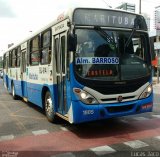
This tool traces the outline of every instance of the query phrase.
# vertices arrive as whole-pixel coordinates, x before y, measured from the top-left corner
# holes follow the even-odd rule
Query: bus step
[[[23,100],[26,102],[28,102],[28,99],[25,97],[23,97]]]

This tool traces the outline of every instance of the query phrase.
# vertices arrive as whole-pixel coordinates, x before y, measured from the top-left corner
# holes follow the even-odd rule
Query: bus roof
[[[103,15],[99,15],[102,17],[104,15],[106,16],[103,18],[107,18],[109,15],[107,15],[110,12],[112,13],[110,15],[112,14],[116,13],[118,14],[120,13],[125,15],[129,17],[129,16],[133,16],[135,17],[137,16],[144,17],[139,14],[137,14],[123,10],[117,9],[113,9],[107,8],[109,9],[101,8],[85,8],[79,7],[77,8],[72,8],[66,11],[65,11],[61,14],[57,16],[57,19],[56,19],[44,27],[34,33],[33,33],[29,36],[17,44],[14,45],[9,48],[6,52],[7,52],[26,42],[30,39],[34,38],[33,37],[50,28],[56,24],[57,24],[65,19],[67,19],[67,17],[70,21],[81,25],[82,24],[89,24],[87,23],[78,23],[78,21],[80,21],[81,16],[77,15],[76,17],[76,12],[78,12],[79,11],[83,17],[85,18],[87,18],[83,16],[91,15],[89,16],[93,18],[93,16],[96,14],[91,14],[91,10],[98,11],[103,11]],[[113,16],[112,21],[114,17],[115,16],[117,15],[112,15]],[[106,15],[106,12],[108,13]],[[74,17],[75,15],[75,19]],[[106,24],[105,22],[104,24]],[[111,26],[113,26],[112,24]],[[85,13],[87,14],[84,14]]]

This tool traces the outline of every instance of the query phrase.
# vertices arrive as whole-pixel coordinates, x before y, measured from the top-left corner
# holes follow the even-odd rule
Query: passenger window
[[[21,51],[20,47],[18,47],[17,52],[17,67],[20,67],[20,63]]]
[[[6,54],[4,54],[3,59],[3,68],[6,69]]]
[[[50,30],[48,31],[43,34],[42,35],[42,45],[41,60],[41,64],[49,64],[51,61],[51,31]]]
[[[15,48],[12,52],[12,66],[10,67],[14,67],[12,68],[16,67],[17,61],[17,52]]]
[[[35,37],[32,41],[31,39],[30,52],[30,56],[31,60],[30,58],[30,64],[33,65],[38,65],[40,60],[40,47],[39,36]]]
[[[9,54],[9,59],[8,57],[9,61],[8,67],[12,67],[12,51],[10,51]]]

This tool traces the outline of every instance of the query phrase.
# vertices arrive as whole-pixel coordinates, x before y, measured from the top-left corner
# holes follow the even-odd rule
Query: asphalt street
[[[61,120],[56,124],[53,124],[47,121],[43,111],[39,108],[30,103],[23,102],[21,99],[17,100],[13,100],[11,95],[7,92],[3,85],[2,79],[0,82],[0,152],[0,156],[7,157],[15,156],[22,157],[30,157],[34,156],[45,157],[89,157],[95,157],[99,156],[104,157],[104,156],[111,157],[129,157],[134,156],[160,157],[160,84],[154,84],[154,107],[153,112],[118,118],[81,124],[79,125],[72,125],[65,121]]]

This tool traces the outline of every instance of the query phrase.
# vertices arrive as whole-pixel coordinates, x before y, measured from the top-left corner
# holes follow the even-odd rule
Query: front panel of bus
[[[72,100],[73,120],[74,123],[121,116],[145,112],[152,111],[152,93],[151,70],[151,61],[149,40],[143,17],[138,17],[138,21],[136,15],[116,11],[112,12],[104,10],[84,10],[80,9],[75,11],[74,18],[76,24],[74,30],[77,37],[77,46],[76,50],[73,54],[73,62],[71,65],[71,71]]]

